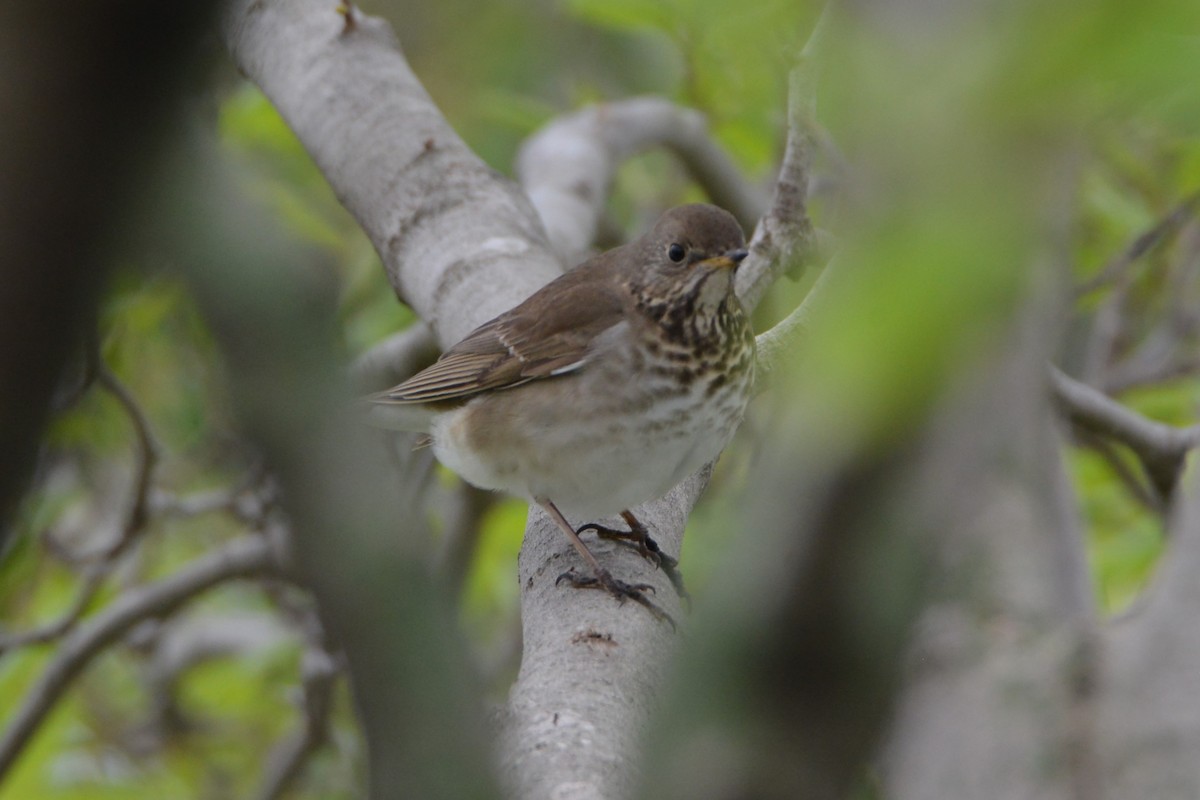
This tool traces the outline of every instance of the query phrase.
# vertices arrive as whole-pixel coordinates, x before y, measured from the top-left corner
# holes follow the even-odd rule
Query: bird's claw
[[[644,529],[627,531],[612,528],[596,523],[589,523],[580,527],[577,532],[581,534],[586,531],[594,531],[601,538],[620,541],[635,549],[641,556],[658,567],[669,569],[674,568],[678,563],[677,559],[664,552],[657,543]]]
[[[597,523],[588,523],[578,528],[577,535],[587,531],[594,531],[600,538],[618,541],[636,550],[640,555],[665,573],[671,582],[678,596],[690,606],[690,597],[684,585],[682,577],[678,569],[678,560],[662,550],[644,527],[638,526],[628,531],[611,528]]]
[[[558,576],[555,582],[556,586],[565,581],[577,588],[598,589],[606,591],[620,602],[630,599],[647,609],[655,618],[668,623],[674,631],[676,624],[673,617],[644,595],[648,591],[655,594],[655,587],[645,583],[631,584],[614,578],[606,570],[602,570],[595,575],[580,575],[573,568]]]

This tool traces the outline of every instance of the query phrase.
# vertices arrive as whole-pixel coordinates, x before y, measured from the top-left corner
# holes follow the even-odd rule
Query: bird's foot
[[[674,631],[677,624],[670,615],[646,596],[646,592],[655,592],[655,587],[648,584],[632,584],[616,579],[606,570],[601,569],[593,576],[580,575],[573,568],[557,576],[556,585],[566,581],[576,588],[598,589],[606,591],[620,602],[630,599],[647,609],[656,619],[668,623]]]
[[[576,533],[582,534],[586,531],[593,531],[601,538],[623,542],[633,548],[644,558],[659,568],[674,568],[678,563],[677,559],[664,552],[657,543],[649,534],[645,527],[639,524],[628,531],[612,528],[596,523],[589,523],[580,527]]]
[[[644,558],[662,570],[668,577],[680,598],[690,605],[690,596],[685,587],[681,574],[678,569],[678,560],[662,550],[643,525],[631,515],[625,518],[630,525],[629,531],[619,530],[595,523],[584,524],[576,533],[581,534],[586,531],[594,531],[600,538],[618,541],[634,549]]]

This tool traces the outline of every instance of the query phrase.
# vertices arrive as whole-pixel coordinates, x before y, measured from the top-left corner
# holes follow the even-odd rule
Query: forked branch
[[[1090,431],[1113,439],[1129,447],[1141,462],[1157,492],[1165,500],[1171,497],[1182,472],[1188,452],[1200,444],[1200,425],[1179,428],[1148,419],[1097,390],[1070,377],[1057,368],[1051,367],[1049,378],[1053,396],[1061,411],[1074,423]]]

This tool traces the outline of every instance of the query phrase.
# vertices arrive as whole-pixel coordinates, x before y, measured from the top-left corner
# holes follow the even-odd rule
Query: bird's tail
[[[363,411],[364,421],[371,426],[391,430],[423,433],[427,433],[436,412],[423,405],[391,402],[379,395],[374,395],[361,399],[360,404]]]

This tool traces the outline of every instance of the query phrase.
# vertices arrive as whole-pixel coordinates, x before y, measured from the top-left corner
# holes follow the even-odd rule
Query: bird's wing
[[[573,372],[586,364],[595,338],[622,320],[622,297],[615,288],[593,281],[566,281],[553,292],[554,302],[536,301],[542,291],[515,308],[481,326],[443,354],[437,362],[395,387],[372,397],[373,401],[381,403],[424,403],[463,399],[483,391],[513,387],[533,380],[549,378]]]

